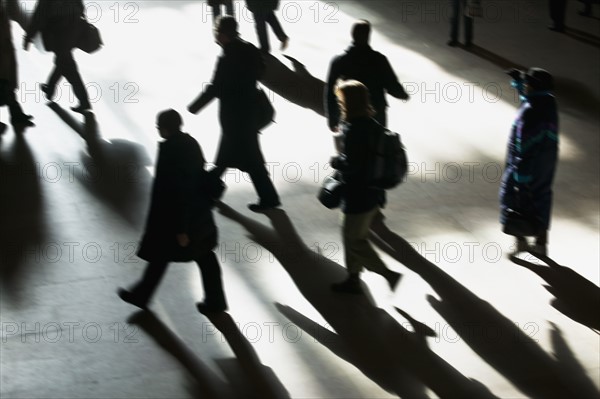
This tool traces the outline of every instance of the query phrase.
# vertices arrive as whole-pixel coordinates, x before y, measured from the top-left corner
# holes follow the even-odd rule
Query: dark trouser
[[[269,53],[270,49],[269,40],[266,26],[267,22],[271,27],[278,40],[283,41],[288,38],[287,37],[273,11],[259,11],[254,13],[255,25],[256,30],[259,42],[260,49]]]
[[[221,2],[225,7],[226,11],[226,14],[235,17],[235,16],[234,8],[232,0],[225,0]],[[214,19],[218,18],[221,14],[221,4],[216,4],[218,5],[212,6],[213,15],[213,19]]]
[[[17,100],[14,90],[12,88],[11,83],[7,80],[2,79],[0,82],[0,96],[3,100],[9,109],[10,116],[10,120],[11,124],[18,124],[27,120],[27,119],[20,105]]]
[[[76,63],[73,57],[71,48],[66,47],[62,48],[56,49],[55,54],[55,66],[48,79],[47,84],[52,92],[62,76],[64,76],[71,85],[74,93],[80,104],[78,104],[84,108],[91,108],[87,91],[81,77]]]
[[[276,206],[280,205],[280,200],[266,168],[263,164],[258,164],[244,170],[249,174],[256,192],[259,197],[261,205]],[[218,176],[222,176],[226,169],[226,167],[217,165],[213,170]]]
[[[549,7],[550,17],[552,21],[554,28],[560,29],[564,29],[565,23],[566,4],[567,4],[566,0],[549,0]]]
[[[473,39],[473,18],[465,15],[466,0],[452,0],[452,15],[450,21],[451,24],[450,39],[454,41],[458,41],[460,18],[462,17],[464,21],[464,31],[465,43],[471,43]]]
[[[200,269],[205,295],[205,303],[211,306],[220,307],[226,307],[226,301],[223,289],[221,274],[221,269],[215,254],[212,250],[195,260]],[[141,280],[132,288],[131,292],[142,301],[146,303],[150,300],[154,292],[161,280],[167,268],[169,263],[165,261],[155,261],[148,264]]]

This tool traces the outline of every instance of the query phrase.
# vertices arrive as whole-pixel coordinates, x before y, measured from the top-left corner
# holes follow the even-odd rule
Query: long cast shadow
[[[600,314],[598,311],[600,308],[600,287],[585,278],[571,269],[560,265],[549,257],[536,254],[537,258],[545,263],[545,265],[536,264],[521,258],[514,258],[513,262],[530,270],[542,278],[548,284],[543,286],[556,298],[551,301],[552,306],[570,318],[599,332],[600,332]]]
[[[440,299],[429,296],[428,301],[470,347],[484,360],[513,383],[523,392],[532,397],[556,398],[575,397],[587,397],[572,381],[580,378],[578,370],[572,369],[559,358],[548,355],[536,342],[490,304],[478,297],[432,263],[423,257],[405,240],[387,228],[381,220],[372,226],[372,241],[385,252],[419,275],[436,291]]]
[[[226,382],[224,381],[216,374],[199,358],[194,354],[178,336],[153,313],[149,311],[138,311],[128,318],[127,322],[140,327],[150,336],[154,339],[157,344],[170,354],[185,367],[194,378],[196,382],[195,396],[199,397],[212,399],[225,398],[234,398],[236,397]]]
[[[290,56],[285,56],[292,64],[293,70],[286,66],[274,56],[268,54],[263,57],[266,67],[266,72],[261,81],[268,88],[282,97],[291,102],[302,107],[310,109],[324,117],[323,93],[324,87],[324,82],[310,74],[304,65],[296,59]]]
[[[217,359],[216,361],[229,381],[226,381],[216,374],[198,357],[194,354],[178,336],[153,313],[149,311],[140,311],[133,314],[127,321],[140,327],[148,334],[165,350],[181,363],[196,380],[196,388],[193,393],[195,397],[215,399],[221,398],[278,399],[290,398],[289,394],[270,368],[262,364],[256,353],[250,344],[245,338],[229,314],[212,315],[208,318],[218,330],[222,332],[237,358],[231,359]]]
[[[102,139],[98,123],[93,113],[86,113],[84,123],[79,122],[68,112],[55,103],[47,104],[62,120],[85,140],[87,147],[86,151],[81,151],[82,172],[73,174],[86,189],[101,200],[136,229],[142,229],[150,196],[150,190],[152,179],[147,167],[152,165],[151,159],[142,145],[123,139]]]
[[[235,359],[216,360],[226,375],[233,374],[227,370],[240,368],[243,372],[243,385],[252,388],[245,391],[245,397],[257,398],[290,398],[289,394],[283,385],[274,373],[272,369],[262,364],[255,350],[241,332],[231,316],[227,313],[222,313],[218,314],[206,315],[213,324],[223,335],[237,358]]]
[[[341,357],[359,368],[365,375],[384,389],[401,397],[420,398],[426,397],[425,385],[441,397],[467,397],[490,398],[495,397],[481,384],[466,377],[426,347],[419,337],[404,328],[385,311],[374,306],[371,299],[367,295],[353,296],[335,294],[330,289],[330,284],[346,277],[345,269],[338,264],[310,250],[298,235],[286,213],[280,209],[266,213],[274,228],[269,228],[246,217],[223,204],[218,204],[220,211],[224,216],[236,221],[246,228],[254,240],[272,253],[286,270],[304,297],[315,307],[337,334],[331,333],[292,309],[279,304],[280,311]]]
[[[4,149],[0,158],[0,286],[2,287],[3,299],[17,305],[30,296],[27,292],[27,275],[33,271],[32,267],[41,265],[41,250],[40,245],[46,236],[46,221],[43,213],[44,199],[40,183],[42,178],[39,173],[39,164],[35,160],[28,143],[21,132],[17,132],[11,148]],[[41,273],[37,269],[34,273]]]

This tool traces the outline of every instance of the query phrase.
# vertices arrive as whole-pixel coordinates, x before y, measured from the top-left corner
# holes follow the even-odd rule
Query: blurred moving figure
[[[166,140],[160,143],[150,208],[145,231],[138,253],[139,257],[149,262],[141,280],[131,290],[119,289],[118,294],[121,299],[145,310],[151,297],[161,280],[170,262],[185,262],[194,261],[198,264],[202,277],[205,299],[197,304],[199,312],[220,312],[228,309],[222,285],[221,269],[213,249],[217,246],[217,229],[213,219],[212,208],[214,203],[212,199],[208,173],[204,170],[205,161],[200,147],[194,138],[181,131],[182,120],[180,114],[171,109],[158,114],[157,125],[160,136]]]
[[[15,92],[18,85],[18,79],[17,62],[12,37],[10,21],[5,3],[1,1],[0,6],[0,106],[6,105],[9,109],[10,117],[10,122],[19,132],[25,127],[30,127],[35,126],[31,120],[33,117],[24,113],[20,105],[17,100]],[[8,126],[0,121],[0,134],[4,133]]]
[[[547,234],[550,224],[553,194],[552,185],[558,159],[558,116],[557,105],[553,92],[553,76],[544,69],[533,67],[526,71],[512,70],[507,72],[513,79],[513,85],[519,91],[522,101],[517,117],[513,124],[508,143],[505,171],[502,180],[500,192],[501,211],[501,221],[504,226],[507,222],[507,209],[515,210],[532,220],[537,231],[533,247],[529,246],[526,237],[516,235],[516,253],[530,250],[543,255],[547,255]]]
[[[367,87],[370,94],[370,101],[375,111],[374,117],[383,127],[387,126],[386,109],[388,105],[385,96],[386,92],[397,99],[407,100],[409,96],[398,80],[387,58],[382,54],[372,49],[369,44],[371,25],[367,20],[359,20],[352,26],[352,35],[353,43],[344,53],[335,57],[331,62],[329,70],[325,95],[325,108],[330,130],[336,132],[340,119],[340,110],[334,90],[338,79],[347,80],[354,79],[362,83]]]
[[[49,101],[53,101],[57,83],[63,75],[71,85],[80,105],[70,108],[74,111],[81,113],[91,110],[88,94],[72,54],[73,49],[77,47],[77,43],[84,28],[85,18],[83,0],[38,0],[31,23],[27,30],[23,45],[24,49],[28,50],[30,43],[37,34],[41,32],[43,43],[46,50],[55,53],[54,67],[46,83],[42,85],[42,90]]]

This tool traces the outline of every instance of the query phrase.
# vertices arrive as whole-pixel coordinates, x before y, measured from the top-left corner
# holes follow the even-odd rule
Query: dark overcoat
[[[14,46],[12,40],[11,27],[7,12],[1,4],[0,7],[0,80],[6,81],[2,84],[5,90],[13,91],[17,85],[17,70]]]
[[[241,170],[248,170],[265,163],[260,149],[256,119],[257,93],[257,82],[264,71],[264,65],[259,50],[253,45],[238,38],[224,46],[223,53],[218,59],[212,81],[188,108],[191,112],[196,113],[215,98],[219,98],[219,116],[222,132],[220,143],[215,163],[219,166],[237,168]]]
[[[538,92],[528,96],[519,109],[518,115],[513,125],[508,143],[505,170],[503,176],[500,190],[501,216],[501,223],[505,222],[505,209],[510,208],[536,216],[543,228],[548,229],[550,222],[553,192],[552,185],[558,159],[558,117],[557,106],[554,96],[546,92]]]
[[[173,261],[186,262],[196,259],[216,246],[217,232],[212,213],[212,201],[208,192],[207,174],[204,170],[204,158],[201,150],[195,139],[185,133],[178,133],[160,144],[152,192],[151,202],[144,235],[138,253],[139,258],[149,261]],[[180,247],[175,236],[181,233],[187,233],[191,241],[186,248]]]
[[[85,15],[84,10],[84,5],[82,0],[39,0],[35,9],[30,25],[27,30],[27,37],[32,38],[39,32],[41,32],[44,48],[48,51],[56,52],[56,50],[64,48],[70,49],[76,47],[78,40],[83,28],[83,26],[81,22]]]
[[[374,50],[368,45],[352,45],[342,54],[337,56],[331,61],[325,96],[326,112],[330,128],[338,125],[340,118],[340,112],[334,90],[338,79],[348,80],[352,79],[360,81],[369,89],[371,103],[377,114],[385,112],[387,105],[385,97],[386,92],[395,98],[408,99],[408,95],[400,83],[387,58],[382,54]],[[375,118],[379,119],[376,114]]]

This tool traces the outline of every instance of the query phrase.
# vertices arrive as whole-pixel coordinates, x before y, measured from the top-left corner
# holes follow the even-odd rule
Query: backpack
[[[374,137],[371,143],[372,157],[370,162],[371,168],[369,175],[369,181],[371,186],[383,189],[390,189],[395,187],[401,183],[406,177],[408,166],[408,161],[405,148],[402,143],[399,134],[391,131],[386,128],[381,126],[378,132],[373,135]]]

